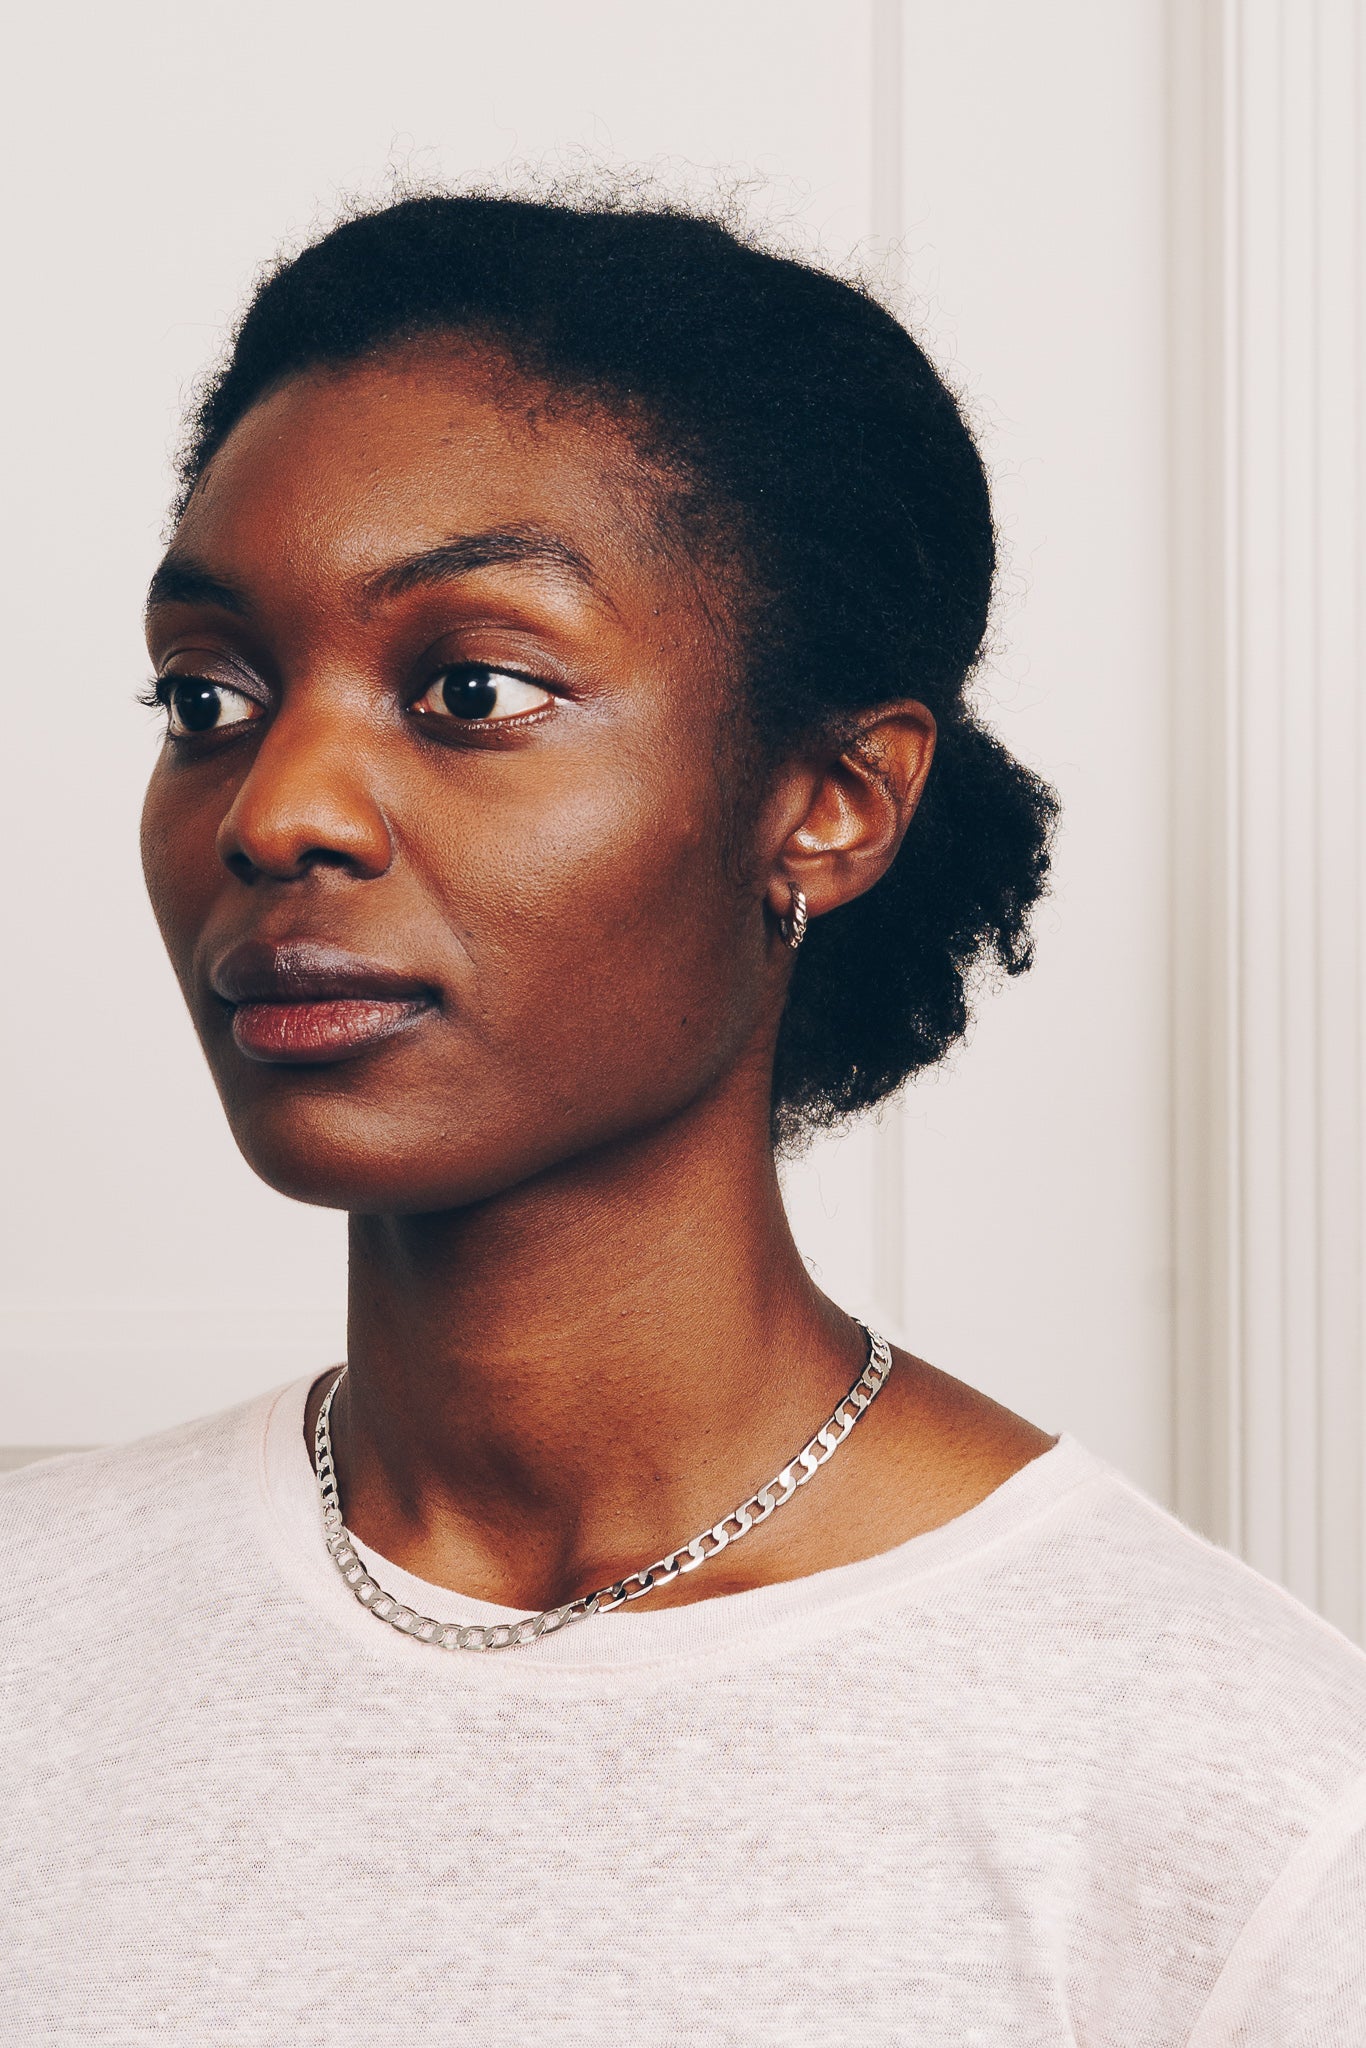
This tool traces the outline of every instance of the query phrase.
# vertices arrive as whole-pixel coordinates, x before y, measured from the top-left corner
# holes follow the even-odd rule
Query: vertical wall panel
[[[1016,752],[1058,785],[1064,808],[1053,891],[1037,916],[1038,960],[1029,977],[982,994],[969,1044],[908,1091],[896,1121],[903,1225],[899,1271],[881,1277],[911,1348],[1048,1428],[1068,1427],[1164,1498],[1171,1487],[1169,799],[1165,419],[1164,47],[1162,10],[1142,0],[1020,8],[989,0],[907,0],[902,31],[901,269],[908,310],[966,404],[989,463],[1002,542],[1002,593],[978,693],[982,713]]]
[[[1178,673],[1216,707],[1177,780],[1179,843],[1188,855],[1174,900],[1179,947],[1177,1112],[1182,1121],[1179,1496],[1184,1512],[1352,1634],[1366,1637],[1366,1409],[1363,1403],[1363,923],[1362,580],[1366,562],[1363,514],[1363,31],[1355,0],[1216,0],[1174,16],[1174,49],[1186,79],[1178,148],[1203,189],[1177,277],[1173,420],[1192,427],[1196,453],[1175,456],[1192,496],[1175,506],[1177,539],[1213,571],[1202,592],[1187,579],[1177,650]],[[1180,347],[1186,330],[1206,340],[1189,356]]]

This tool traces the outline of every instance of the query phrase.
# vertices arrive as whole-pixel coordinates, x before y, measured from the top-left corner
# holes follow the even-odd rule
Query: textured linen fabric
[[[7,2043],[182,2043],[201,2048],[528,2048],[542,2042],[599,2048],[1058,2048],[1353,2048],[1366,2043],[1366,1656],[1287,1594],[1171,1517],[1068,1434],[961,1517],[873,1559],[789,1583],[653,1613],[630,1609],[505,1654],[445,1653],[401,1637],[355,1603],[325,1552],[302,1424],[306,1380],[254,1402],[123,1448],[65,1456],[0,1481],[4,1682],[0,1721],[0,2039]],[[380,1580],[423,1612],[489,1621],[506,1611],[428,1587],[371,1557]]]

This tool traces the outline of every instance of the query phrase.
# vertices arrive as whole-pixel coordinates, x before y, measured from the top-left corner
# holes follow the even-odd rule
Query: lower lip
[[[233,1011],[232,1032],[239,1051],[249,1059],[268,1063],[323,1064],[351,1058],[410,1029],[433,1007],[419,998],[399,1001],[370,998],[352,998],[281,1003],[253,1002],[239,1004]]]

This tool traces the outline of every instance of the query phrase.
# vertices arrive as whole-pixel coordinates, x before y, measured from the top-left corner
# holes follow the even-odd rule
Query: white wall
[[[1366,1641],[1366,879],[1366,243],[1366,11],[1363,0],[1207,0],[1173,10],[1171,136],[1173,693],[1182,710],[1174,751],[1176,1158],[1178,1504],[1211,1532],[1359,1640]]]
[[[969,1047],[909,1091],[898,1120],[899,1156],[871,1164],[867,1136],[851,1137],[817,1173],[834,1226],[900,1196],[901,1274],[868,1214],[862,1266],[851,1263],[844,1232],[827,1266],[876,1301],[913,1349],[1051,1429],[1065,1425],[1165,1499],[1171,1478],[1168,634],[1166,592],[1164,15],[1159,4],[1058,0],[1023,8],[1002,0],[907,0],[904,31],[900,211],[910,303],[984,433],[1007,566],[984,704],[1005,741],[1058,785],[1065,805],[1054,893],[1037,918],[1038,961],[1030,976],[985,999]],[[796,1204],[813,1235],[823,1214],[808,1188]]]
[[[21,48],[3,128],[11,221],[6,263],[19,312],[0,337],[11,392],[11,660],[3,688],[10,888],[4,893],[6,1175],[0,1249],[0,1442],[57,1444],[123,1437],[216,1406],[339,1354],[343,1337],[340,1220],[293,1207],[256,1185],[231,1148],[140,892],[135,816],[155,737],[130,698],[145,674],[137,614],[157,549],[178,412],[258,264],[350,190],[376,190],[388,164],[451,177],[580,149],[705,188],[718,168],[770,181],[755,203],[838,262],[897,239],[913,316],[973,408],[992,464],[1008,565],[986,705],[1007,741],[1060,785],[1067,816],[1034,975],[988,999],[970,1046],[887,1123],[822,1147],[794,1173],[789,1196],[803,1241],[833,1293],[879,1309],[913,1348],[1052,1429],[1067,1426],[1162,1496],[1171,1486],[1167,675],[1165,595],[1162,11],[1158,0],[953,1],[753,0],[476,7],[453,0],[394,0],[386,9],[315,0],[56,5],[10,29]]]

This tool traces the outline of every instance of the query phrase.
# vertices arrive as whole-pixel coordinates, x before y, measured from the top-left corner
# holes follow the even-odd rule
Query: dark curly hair
[[[226,362],[197,404],[182,461],[180,510],[233,426],[266,392],[291,375],[448,332],[488,341],[553,385],[616,408],[657,468],[683,478],[704,525],[727,534],[744,573],[742,648],[753,731],[768,761],[805,736],[846,732],[852,713],[903,697],[924,701],[939,723],[938,747],[919,808],[893,866],[871,891],[813,923],[795,967],[776,1052],[772,1130],[780,1146],[875,1103],[942,1056],[967,1027],[967,983],[981,960],[1017,975],[1033,958],[1026,917],[1044,887],[1057,798],[976,720],[964,695],[984,639],[995,567],[995,537],[983,465],[953,398],[912,336],[866,289],[761,247],[720,221],[675,208],[609,200],[426,194],[355,214],[268,275],[252,297]]]

